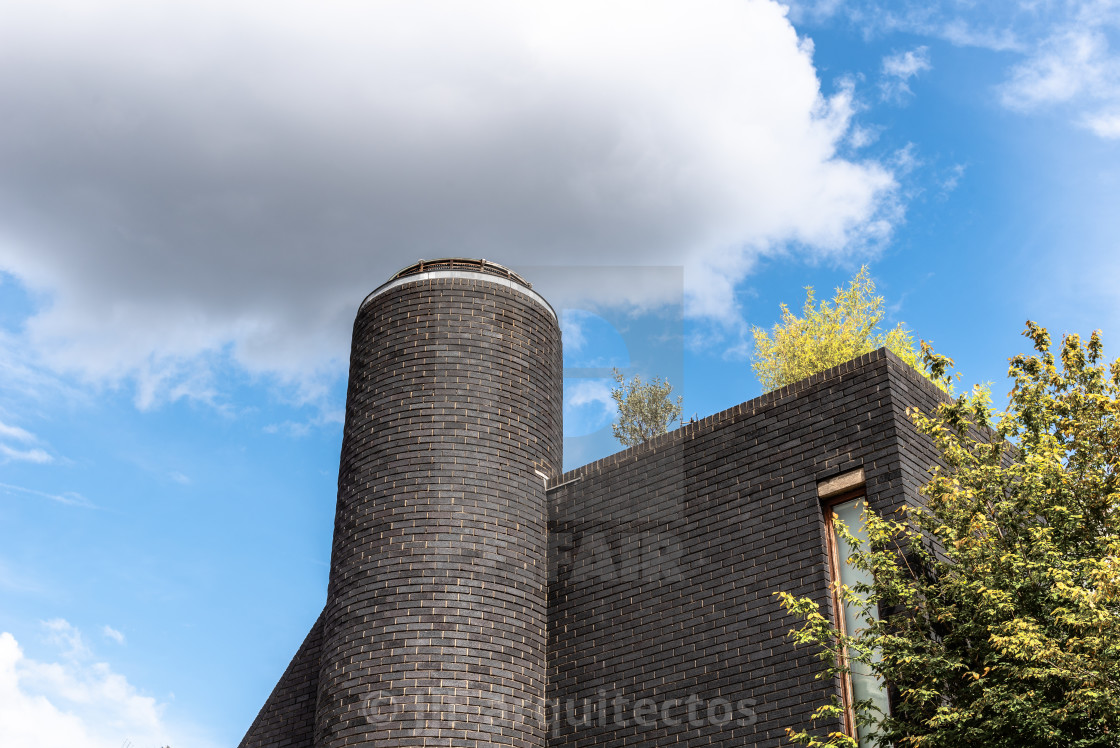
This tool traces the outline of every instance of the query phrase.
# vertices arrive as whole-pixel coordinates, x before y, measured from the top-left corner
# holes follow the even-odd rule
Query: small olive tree
[[[813,287],[806,287],[807,294],[802,317],[795,316],[783,302],[781,320],[769,332],[756,326],[752,328],[755,347],[753,368],[765,392],[777,389],[884,346],[896,354],[908,364],[925,373],[919,359],[919,353],[910,334],[901,323],[885,333],[879,327],[884,315],[883,297],[875,295],[875,284],[864,265],[846,289],[838,287],[833,301],[823,301],[817,306]]]
[[[673,422],[680,420],[682,412],[682,396],[678,395],[674,401],[671,397],[672,387],[668,380],[655,377],[648,383],[643,382],[639,374],[628,381],[618,369],[613,369],[613,375],[617,386],[610,390],[618,409],[618,421],[612,425],[613,435],[625,446],[633,446],[666,432]]]

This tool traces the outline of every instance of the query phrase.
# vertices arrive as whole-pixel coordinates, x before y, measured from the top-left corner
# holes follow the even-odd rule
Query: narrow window
[[[866,504],[861,470],[860,486],[823,497],[830,571],[833,584],[833,606],[837,614],[837,627],[846,634],[853,634],[866,627],[866,622],[857,608],[850,605],[842,605],[838,593],[838,582],[852,588],[861,583],[871,584],[871,574],[847,563],[853,551],[851,545],[836,533],[835,520],[842,521],[852,536],[862,545],[868,541],[860,519]],[[882,683],[864,663],[850,662],[851,671],[842,684],[842,696],[845,708],[845,731],[859,740],[861,746],[870,745],[870,728],[856,728],[853,706],[855,702],[868,699],[885,714],[889,713],[888,698]],[[878,652],[873,652],[873,659],[878,659]],[[877,617],[876,611],[872,608],[871,615]]]

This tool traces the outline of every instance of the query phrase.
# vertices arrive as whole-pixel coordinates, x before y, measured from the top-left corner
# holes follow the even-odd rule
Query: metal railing
[[[482,259],[452,258],[444,258],[432,260],[422,260],[399,271],[393,276],[391,280],[433,271],[446,270],[461,270],[484,273],[509,279],[531,289],[533,285],[520,276],[504,266]]]

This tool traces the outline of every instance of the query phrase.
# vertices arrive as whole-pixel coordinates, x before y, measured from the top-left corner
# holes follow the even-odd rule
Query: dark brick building
[[[936,455],[910,424],[906,407],[931,408],[941,396],[931,383],[883,349],[562,475],[562,382],[560,332],[554,310],[517,275],[489,262],[459,260],[417,264],[402,271],[363,301],[355,322],[328,597],[321,614],[241,743],[241,747],[444,746],[775,746],[785,742],[784,727],[804,725],[815,708],[852,685],[814,678],[822,669],[812,651],[794,647],[785,634],[796,623],[777,605],[776,590],[812,596],[833,611],[828,585],[839,567],[829,521],[837,501],[865,501],[881,512],[914,500]]]

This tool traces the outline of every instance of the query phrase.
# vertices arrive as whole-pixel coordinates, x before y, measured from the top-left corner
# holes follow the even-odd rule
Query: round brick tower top
[[[387,281],[372,291],[359,306],[359,313],[374,299],[392,289],[408,283],[430,278],[470,278],[479,275],[487,276],[486,280],[518,290],[528,296],[542,306],[557,321],[556,312],[546,300],[532,289],[532,284],[505,266],[485,259],[459,258],[444,258],[432,260],[421,260],[400,270]]]

